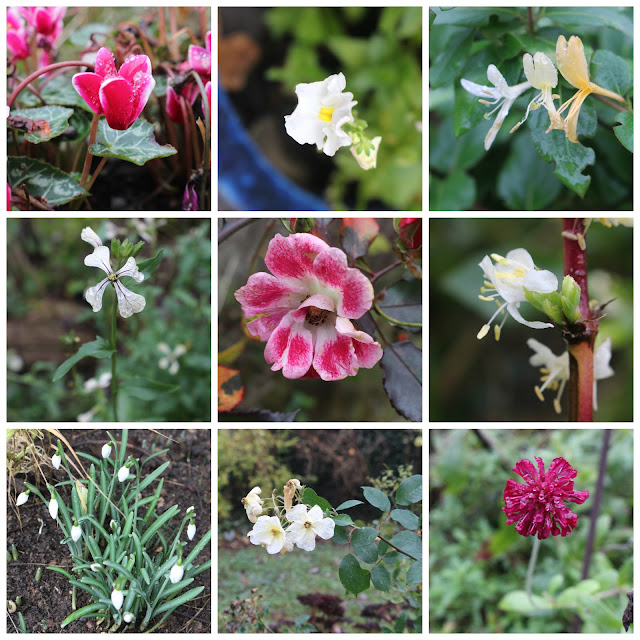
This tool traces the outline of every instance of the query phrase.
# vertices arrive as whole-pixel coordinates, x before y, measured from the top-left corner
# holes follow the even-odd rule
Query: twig
[[[256,221],[258,219],[250,218],[239,218],[234,220],[234,221],[224,225],[224,226],[218,233],[218,244],[222,243],[225,240],[233,234],[242,228]]]

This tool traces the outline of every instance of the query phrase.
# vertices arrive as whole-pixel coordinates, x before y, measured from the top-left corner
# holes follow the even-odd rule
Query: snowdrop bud
[[[123,482],[128,478],[129,474],[129,470],[125,464],[124,466],[122,466],[118,472],[118,481]]]
[[[98,563],[92,563],[90,567],[93,572],[99,572],[101,568],[101,565]]]
[[[189,515],[194,516],[195,514],[194,506],[190,506],[186,511],[186,515]]]
[[[135,616],[130,612],[126,612],[123,617],[124,621],[128,624],[134,621],[135,620]]]
[[[78,541],[80,538],[82,534],[82,530],[80,526],[76,524],[72,526],[71,531],[71,536],[73,541]]]
[[[181,564],[176,564],[171,568],[170,575],[170,579],[171,583],[175,584],[181,581],[184,573],[184,570]]]
[[[106,443],[102,448],[102,457],[106,459],[107,457],[108,459],[111,453],[111,447],[112,449],[111,443]]]
[[[51,516],[54,520],[57,518],[58,510],[58,504],[56,499],[52,498],[49,503],[49,511]]]
[[[115,587],[111,595],[111,601],[114,607],[119,611],[123,605],[124,597],[122,592]]]
[[[192,521],[188,526],[187,532],[187,536],[189,540],[193,540],[194,537],[196,532],[196,526],[194,522]]]
[[[24,504],[28,501],[29,493],[30,492],[22,492],[18,497],[16,503],[17,506],[20,506]]]
[[[51,460],[53,465],[55,469],[59,469],[60,468],[61,460],[61,456],[56,453],[52,456]]]

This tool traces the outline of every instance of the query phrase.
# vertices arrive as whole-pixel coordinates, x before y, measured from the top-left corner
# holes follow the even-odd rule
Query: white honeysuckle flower
[[[80,526],[76,524],[72,526],[71,531],[71,536],[73,541],[78,541],[80,538],[82,534],[82,530]]]
[[[285,128],[287,133],[300,144],[316,144],[318,150],[322,150],[327,156],[333,156],[340,147],[352,145],[352,138],[342,129],[343,125],[354,121],[352,109],[357,103],[350,92],[343,93],[346,86],[346,80],[343,73],[330,76],[322,81],[298,84],[295,89],[298,99],[298,105],[292,114],[285,117]]]
[[[52,498],[50,501],[48,506],[49,512],[51,516],[54,520],[57,519],[58,511],[58,503],[56,499]]]
[[[95,286],[86,290],[85,298],[92,307],[94,312],[98,312],[102,307],[102,299],[104,291],[108,283],[112,283],[116,291],[120,315],[125,319],[136,313],[141,312],[145,307],[146,301],[144,297],[127,289],[122,285],[120,278],[126,276],[131,277],[137,282],[143,282],[144,274],[140,273],[136,264],[135,258],[129,257],[125,265],[114,273],[110,263],[110,250],[104,246],[97,246],[91,255],[87,256],[84,261],[84,265],[97,267],[107,273],[107,277]]]
[[[289,510],[286,514],[286,518],[292,523],[286,530],[287,539],[293,544],[306,551],[313,551],[315,548],[315,539],[316,535],[324,539],[329,539],[333,537],[335,525],[334,521],[330,518],[325,518],[321,508],[315,504],[307,513],[307,506],[303,504],[298,504]]]
[[[135,616],[130,612],[126,612],[123,616],[123,619],[125,623],[129,624],[135,620]]]
[[[159,360],[158,365],[161,369],[168,369],[171,375],[175,375],[179,370],[180,366],[177,359],[187,352],[187,347],[183,344],[179,344],[172,350],[167,344],[162,342],[157,345],[159,351],[165,355]]]
[[[175,584],[181,581],[184,573],[184,570],[182,564],[176,564],[171,568],[170,575],[170,579],[171,583]]]
[[[520,303],[526,301],[524,289],[539,293],[550,293],[557,290],[558,286],[557,277],[549,271],[536,269],[530,254],[524,249],[520,248],[508,252],[506,258],[495,254],[491,256],[496,262],[495,266],[489,256],[485,256],[479,265],[483,270],[486,279],[480,291],[484,294],[488,292],[492,295],[479,295],[480,300],[498,302],[499,306],[497,311],[478,333],[477,338],[482,339],[488,332],[491,324],[499,313],[506,309],[513,318],[520,323],[534,329],[553,328],[553,324],[548,322],[534,321],[527,321],[521,315],[518,309]],[[496,326],[496,341],[499,337],[501,328],[506,318],[506,314],[500,326]],[[505,302],[499,303],[500,298]]]
[[[99,236],[89,227],[85,227],[81,232],[81,239],[86,242],[90,244],[94,247],[98,247],[103,245],[103,244]]]
[[[556,355],[547,347],[531,337],[527,342],[528,346],[536,353],[529,358],[529,363],[535,367],[539,367],[542,374],[541,381],[543,383],[541,387],[535,386],[534,390],[540,400],[544,401],[543,391],[547,388],[559,390],[553,402],[556,413],[561,414],[560,401],[566,384],[570,377],[569,356],[568,351],[564,351],[560,356]],[[611,337],[606,340],[595,348],[593,363],[594,372],[593,393],[593,408],[597,411],[597,381],[613,376],[615,371],[610,367],[611,351]]]
[[[265,516],[258,517],[254,525],[253,529],[247,534],[252,544],[264,546],[269,554],[275,554],[279,552],[284,548],[289,551],[293,548],[293,544],[289,541],[287,541],[286,534],[277,516]],[[286,547],[285,542],[290,542]]]
[[[95,416],[95,411],[92,409],[88,411],[77,416],[77,421],[80,422],[90,422],[92,421],[94,416]]]
[[[605,226],[609,228],[614,227],[621,225],[628,227],[633,227],[633,218],[597,218],[594,220],[601,222]]]
[[[28,501],[29,493],[30,492],[23,492],[21,493],[20,493],[16,501],[16,506],[20,506],[24,504]]]
[[[129,468],[125,465],[124,465],[119,469],[118,474],[118,479],[120,482],[124,482],[129,476]]]
[[[368,170],[376,167],[377,159],[377,154],[382,138],[377,136],[370,141],[375,147],[369,151],[369,156],[365,152],[357,153],[356,149],[357,145],[352,145],[350,150],[360,167],[364,170]]]
[[[105,459],[110,457],[112,447],[111,443],[105,443],[107,444],[103,445],[101,453],[102,453],[102,457]]]
[[[486,120],[496,110],[500,109],[493,125],[487,134],[484,143],[485,150],[489,150],[513,103],[521,94],[533,85],[528,81],[509,87],[503,76],[496,66],[492,64],[487,68],[487,77],[494,87],[490,87],[477,84],[461,78],[461,84],[466,91],[482,98],[481,103],[487,105],[498,104],[495,108],[484,116]],[[493,98],[492,102],[488,102],[487,98]]]
[[[60,468],[61,460],[61,456],[56,453],[52,456],[51,460],[52,460],[53,467],[57,470]]]
[[[187,536],[189,540],[193,540],[194,537],[196,532],[196,527],[195,523],[191,522],[188,526],[187,531]]]
[[[260,487],[256,486],[249,493],[246,497],[241,500],[245,508],[248,518],[252,523],[256,523],[258,517],[262,512],[262,506],[263,502],[259,495],[261,491]]]
[[[106,388],[110,386],[112,375],[109,371],[101,374],[98,378],[91,378],[84,382],[84,392],[89,393],[99,388]]]
[[[122,591],[114,588],[111,595],[111,601],[114,607],[119,611],[123,604],[124,600],[124,596]]]

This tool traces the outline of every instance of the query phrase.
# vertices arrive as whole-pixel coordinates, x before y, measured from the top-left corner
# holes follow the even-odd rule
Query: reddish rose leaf
[[[367,254],[369,247],[379,232],[379,226],[375,219],[371,218],[344,218],[340,230],[340,237],[343,248],[352,260],[354,260]]]
[[[229,411],[238,405],[242,400],[244,396],[244,387],[240,375],[240,371],[219,365],[218,368],[218,411],[221,412]]]

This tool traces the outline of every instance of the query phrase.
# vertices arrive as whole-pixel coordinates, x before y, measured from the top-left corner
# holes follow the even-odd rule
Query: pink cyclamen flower
[[[102,46],[96,57],[94,73],[89,72],[74,74],[72,81],[74,87],[92,110],[98,115],[104,114],[109,127],[116,130],[126,130],[134,123],[144,108],[156,83],[151,73],[151,63],[147,55],[135,55],[128,57],[117,72],[112,52]]]
[[[7,48],[14,58],[21,59],[27,58],[30,54],[27,31],[26,31],[24,22],[16,8],[11,8],[7,10]]]
[[[51,43],[58,37],[63,28],[63,24],[62,20],[66,13],[67,7],[47,7],[40,6],[36,7],[19,7],[17,8],[22,14],[30,25],[35,29],[37,33],[51,38]]]
[[[319,377],[325,380],[338,380],[357,374],[359,367],[371,368],[382,358],[382,347],[366,333],[357,329],[350,320],[359,318],[370,309],[374,295],[372,284],[359,270],[348,267],[346,255],[340,249],[331,247],[322,240],[308,233],[299,233],[284,237],[278,234],[270,242],[264,261],[273,275],[261,272],[251,275],[247,284],[233,294],[242,306],[249,333],[266,342],[265,358],[274,371],[282,369],[285,378]]]
[[[504,500],[506,504],[502,509],[507,516],[506,525],[516,523],[516,531],[524,537],[537,534],[539,539],[546,539],[551,535],[567,536],[577,524],[578,515],[572,512],[563,502],[567,501],[582,505],[589,496],[589,491],[574,491],[573,486],[577,471],[563,458],[554,458],[546,474],[542,459],[537,457],[538,470],[528,459],[520,460],[512,470],[525,480],[526,484],[521,484],[509,479],[504,491]]]
[[[188,51],[188,60],[192,69],[202,76],[211,77],[211,31],[209,31],[206,36],[206,48],[194,45],[190,45]]]

